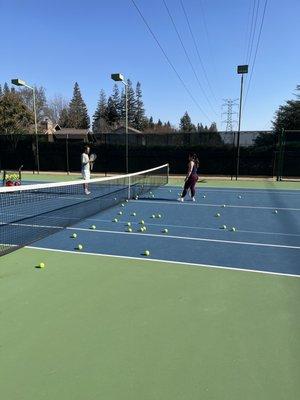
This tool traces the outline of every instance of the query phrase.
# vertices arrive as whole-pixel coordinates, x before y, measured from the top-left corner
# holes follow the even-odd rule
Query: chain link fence
[[[26,134],[22,135],[16,134],[6,135],[0,133],[0,170],[17,170],[22,164],[24,170],[37,171],[37,155],[39,156],[40,171],[53,171],[80,172],[80,158],[84,145],[89,143],[93,152],[98,156],[93,172],[103,173],[124,172],[126,163],[125,156],[125,134],[112,134],[90,135],[78,139],[60,138],[54,136],[38,135],[38,142],[35,135]],[[150,168],[165,163],[169,163],[171,174],[182,174],[186,172],[187,157],[191,151],[198,155],[200,162],[199,173],[205,175],[218,175],[235,176],[236,160],[236,134],[232,132],[196,132],[194,133],[150,134],[128,134],[129,150],[129,171],[131,172]],[[239,172],[241,176],[255,176],[278,177],[276,179],[300,177],[300,131],[289,131],[277,133],[266,131],[256,131],[254,132],[241,132],[240,165]],[[39,150],[37,154],[37,141]]]

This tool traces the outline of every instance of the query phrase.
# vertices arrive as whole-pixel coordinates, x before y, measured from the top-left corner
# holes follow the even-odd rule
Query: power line
[[[258,11],[259,13],[260,0],[258,0],[257,3],[257,5],[255,15],[254,27],[252,33],[252,38],[250,37],[251,42],[250,46],[250,50],[248,59],[246,60],[246,64],[249,64],[251,59],[253,47],[254,40],[256,32],[257,27]]]
[[[199,59],[200,64],[206,80],[209,88],[214,99],[217,103],[217,101],[216,97],[214,93],[204,66],[202,59],[200,55],[199,49],[194,35],[192,30],[191,26],[187,13],[183,4],[182,0],[180,0],[181,5],[189,30],[190,33],[196,50],[197,55]]]
[[[251,20],[250,28],[249,33],[248,43],[246,56],[245,61],[246,65],[248,63],[249,59],[250,46],[252,35],[253,30],[254,16],[255,12],[256,0],[254,0],[253,3],[252,13]]]
[[[189,56],[187,51],[180,34],[178,30],[174,20],[167,5],[165,0],[163,0],[164,5],[166,9],[175,31],[183,49],[190,66],[191,67],[195,77],[202,92],[209,105],[214,113],[217,115],[217,114],[211,103],[202,86],[198,76],[196,72],[192,62]]]
[[[247,27],[245,31],[245,43],[244,50],[245,48],[244,59],[244,64],[246,64],[247,58],[247,50],[248,36],[250,32],[250,21],[251,7],[251,3],[249,0],[249,6],[247,16],[248,14],[247,21]]]
[[[208,30],[205,14],[205,9],[203,5],[203,1],[201,0],[200,1],[200,7],[202,12],[201,14],[203,22],[205,34],[206,34],[209,51],[209,53],[213,69],[216,77],[218,76],[217,71],[215,65],[215,59],[213,55],[211,42],[210,37]],[[217,100],[211,86],[207,76],[206,72],[205,70],[205,74],[207,78],[210,89],[215,100],[216,102]],[[198,50],[199,56],[200,60],[201,59],[199,51]],[[181,0],[181,4],[183,4],[182,0]]]
[[[259,31],[258,38],[256,46],[255,53],[254,57],[249,80],[245,98],[244,103],[243,109],[244,109],[247,98],[249,92],[253,74],[254,69],[258,51],[261,35],[264,22],[265,16],[268,0],[265,0],[265,1],[262,18]]]
[[[147,27],[151,35],[159,47],[165,58],[167,62],[174,72],[186,91],[189,95],[197,107],[202,113],[210,123],[212,123],[211,119],[210,119],[201,107],[187,86],[171,61],[160,43],[158,39],[152,30],[144,16],[134,0],[131,0],[133,4],[144,23]]]

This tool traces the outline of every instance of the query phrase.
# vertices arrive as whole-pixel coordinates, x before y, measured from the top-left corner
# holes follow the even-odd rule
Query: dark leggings
[[[191,174],[188,179],[185,183],[183,191],[181,196],[183,199],[186,195],[188,190],[190,189],[191,191],[191,196],[194,197],[195,195],[195,186],[198,180],[198,176],[194,174]]]

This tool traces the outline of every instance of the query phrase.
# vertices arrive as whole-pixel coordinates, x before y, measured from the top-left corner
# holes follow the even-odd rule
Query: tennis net
[[[87,181],[80,180],[68,182],[35,184],[15,187],[6,187],[0,188],[0,256],[15,250],[52,234],[110,207],[117,205],[123,201],[141,196],[155,188],[168,183],[168,163],[161,166],[140,172],[106,178],[98,178]],[[85,193],[84,183],[88,184],[89,195]]]

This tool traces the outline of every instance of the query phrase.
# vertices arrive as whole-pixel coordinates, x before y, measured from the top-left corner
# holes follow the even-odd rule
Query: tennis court
[[[53,235],[43,231],[43,238],[0,258],[0,279],[2,303],[1,330],[2,358],[7,361],[0,367],[5,398],[14,399],[100,399],[298,399],[300,394],[299,374],[300,236],[300,188],[298,183],[254,183],[198,184],[196,202],[177,202],[180,179],[156,182],[134,181],[127,203],[127,188],[123,181],[115,181],[108,189],[122,193],[122,198],[109,197],[107,207],[80,220],[70,223],[70,216],[50,209],[43,216],[43,229],[60,225]],[[32,207],[29,201],[28,208],[22,207],[22,222],[12,223],[13,238],[25,226],[32,232],[41,217],[27,214]],[[63,207],[74,205],[74,200],[65,199]],[[39,200],[49,205],[48,190],[47,197]],[[43,261],[47,268],[34,268]],[[75,197],[82,207],[85,200]],[[135,191],[135,182],[140,188]]]

